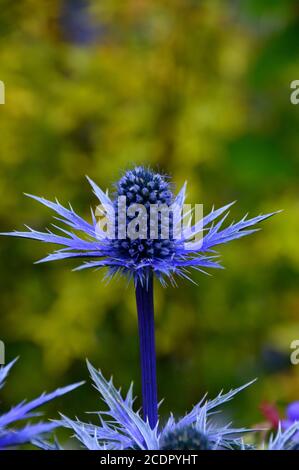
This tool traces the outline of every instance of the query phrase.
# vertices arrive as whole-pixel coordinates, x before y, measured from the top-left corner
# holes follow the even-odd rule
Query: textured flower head
[[[48,394],[42,394],[40,397],[29,402],[24,401],[0,416],[0,450],[6,449],[7,447],[14,446],[30,442],[34,439],[39,438],[43,434],[48,433],[58,426],[58,423],[48,422],[49,423],[41,422],[35,424],[27,423],[25,427],[15,428],[16,423],[22,420],[26,420],[39,415],[34,410],[46,403],[73,390],[84,382],[80,382],[57,390]],[[10,370],[16,361],[14,361],[6,366],[0,368],[0,389],[2,388]]]
[[[148,208],[150,204],[159,203],[164,203],[170,206],[173,201],[173,193],[172,193],[168,177],[154,172],[150,169],[142,167],[137,167],[132,170],[127,171],[121,179],[116,184],[117,196],[126,196],[128,200],[128,205],[132,203],[137,203],[146,205]]]
[[[163,284],[168,280],[175,284],[175,275],[190,279],[189,272],[190,267],[205,272],[205,268],[220,268],[221,266],[217,260],[216,246],[250,234],[257,230],[254,226],[273,214],[261,215],[251,219],[245,217],[237,222],[223,228],[228,211],[232,203],[211,212],[192,224],[192,211],[185,213],[183,209],[186,195],[186,183],[175,197],[174,197],[169,178],[144,167],[137,167],[132,170],[127,171],[115,185],[116,189],[112,198],[98,187],[92,180],[88,179],[100,203],[96,212],[92,211],[92,222],[87,222],[75,213],[71,206],[65,209],[58,201],[52,202],[40,197],[28,195],[56,212],[58,221],[66,224],[65,228],[53,224],[55,231],[40,232],[28,227],[28,231],[22,232],[18,231],[2,234],[33,239],[48,243],[59,244],[62,248],[46,257],[40,262],[70,258],[87,259],[76,269],[108,267],[111,276],[122,272],[137,281],[144,283],[153,272]],[[106,232],[95,215],[104,215],[111,230]],[[178,238],[175,230],[178,225],[186,227]],[[156,219],[150,217],[153,205]],[[168,214],[168,219],[163,217],[163,210]],[[173,211],[168,211],[170,207],[175,208],[175,216]],[[194,238],[199,241],[190,243]]]
[[[161,439],[160,446],[160,450],[210,450],[210,444],[208,439],[206,435],[201,432],[194,425],[190,425],[182,428],[175,429],[164,434],[163,438]]]
[[[172,206],[174,198],[168,178],[143,167],[138,167],[133,170],[126,173],[119,181],[116,186],[117,189],[114,202],[116,231],[117,235],[121,234],[121,229],[125,235],[123,239],[116,238],[112,244],[114,249],[120,258],[124,258],[130,260],[137,266],[144,263],[150,266],[159,261],[166,260],[170,261],[175,254],[176,247],[174,239],[172,213],[169,214],[167,235],[163,234],[164,230],[162,216],[161,212],[157,213],[157,231],[156,236],[151,236],[151,232],[154,232],[154,221],[151,215],[154,207],[160,208],[164,205],[168,208]],[[134,238],[134,233],[130,233],[129,228],[138,209],[142,213],[139,221],[142,226],[138,238]],[[119,212],[119,203],[124,197],[125,209],[123,216]],[[133,221],[133,226],[137,225]]]

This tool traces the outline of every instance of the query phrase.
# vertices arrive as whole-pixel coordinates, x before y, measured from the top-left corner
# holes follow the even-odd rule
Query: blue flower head
[[[283,431],[287,431],[290,427],[292,430],[292,426],[296,423],[299,423],[299,401],[294,401],[287,406],[286,413],[286,419],[283,419],[280,424]],[[292,436],[292,438],[297,444],[297,448],[299,448],[299,426],[298,424],[298,429],[296,433]]]
[[[108,192],[103,192],[92,180],[88,179],[100,204],[96,212],[92,211],[92,221],[88,222],[75,213],[71,206],[67,208],[62,206],[58,201],[52,202],[38,196],[27,195],[53,210],[57,214],[55,218],[66,227],[53,225],[54,229],[41,232],[28,227],[28,231],[17,231],[4,234],[13,236],[38,240],[47,243],[53,243],[63,247],[39,261],[41,262],[74,258],[87,260],[76,269],[108,267],[111,276],[117,273],[123,273],[134,279],[135,283],[146,281],[153,272],[163,284],[168,280],[175,284],[175,275],[189,279],[189,269],[193,268],[204,272],[208,268],[220,268],[215,247],[250,234],[258,230],[254,226],[273,214],[261,215],[250,219],[246,217],[224,228],[224,222],[228,214],[228,210],[233,203],[212,211],[192,225],[190,212],[184,213],[184,208],[186,193],[186,183],[175,197],[169,178],[144,167],[137,167],[125,173],[115,186],[113,197],[109,197]],[[113,236],[103,229],[96,216],[105,213],[105,219],[113,228]],[[168,233],[162,213],[173,207],[176,208],[176,216],[170,209],[168,220]],[[150,217],[152,206],[159,207],[156,222]],[[187,225],[179,238],[175,236],[175,227]],[[142,231],[135,230],[133,237],[129,232],[133,223],[134,227],[142,225]],[[189,243],[194,237],[199,237],[200,241]],[[123,205],[126,210],[125,214],[121,209]],[[138,223],[136,223],[136,214],[138,214]]]
[[[296,401],[289,404],[286,411],[287,418],[283,423],[285,428],[286,428],[293,423],[297,421],[299,421],[299,401]]]
[[[35,410],[44,404],[73,390],[84,382],[80,382],[57,390],[48,394],[43,394],[39,397],[29,402],[25,401],[14,407],[4,414],[0,415],[0,451],[11,446],[15,446],[29,442],[36,438],[40,438],[41,435],[50,432],[58,426],[58,423],[50,422],[47,423],[41,422],[33,424],[28,422],[24,427],[15,427],[17,423],[39,415]],[[0,368],[0,389],[2,388],[10,370],[16,361],[14,361],[6,366]]]
[[[172,430],[164,434],[161,440],[160,445],[160,450],[211,450],[210,444],[208,439],[206,435],[201,432],[193,425],[189,425],[184,427]]]
[[[170,207],[174,201],[174,197],[167,178],[142,167],[138,167],[133,170],[128,172],[117,182],[116,201],[123,197],[125,198],[127,211],[129,212],[131,207],[139,205],[145,207],[144,214],[145,219],[144,230],[140,237],[133,239],[128,236],[123,240],[117,240],[113,243],[113,247],[120,258],[124,258],[133,262],[136,266],[144,264],[149,267],[154,267],[155,263],[165,261],[170,263],[175,254],[176,246],[174,241],[173,226],[171,219],[167,237],[163,235],[163,225],[160,214],[160,220],[157,220],[157,234],[155,238],[151,238],[150,208],[156,205]],[[131,221],[130,213],[123,222],[126,232]],[[116,216],[118,214],[118,204],[114,203]],[[116,229],[120,228],[118,224],[119,217],[116,217]]]

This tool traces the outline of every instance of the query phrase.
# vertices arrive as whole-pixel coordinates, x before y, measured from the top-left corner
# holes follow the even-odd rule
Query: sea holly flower
[[[43,434],[50,432],[58,426],[58,423],[50,422],[49,423],[41,422],[34,424],[27,423],[26,426],[15,428],[16,423],[40,415],[35,410],[44,404],[73,390],[85,382],[80,382],[57,390],[48,394],[43,394],[39,397],[29,402],[25,401],[14,407],[4,414],[0,415],[0,450],[3,450],[9,447],[27,443],[39,437]],[[9,372],[16,360],[3,367],[0,368],[0,389],[4,387],[4,382],[7,377]]]
[[[143,414],[154,430],[158,419],[158,411],[154,323],[154,293],[153,284],[155,276],[163,285],[168,280],[174,285],[176,276],[191,280],[189,272],[191,268],[201,271],[211,268],[220,268],[215,247],[250,234],[258,230],[255,226],[273,214],[261,215],[250,219],[245,216],[240,221],[224,227],[224,223],[232,203],[218,209],[213,209],[208,215],[199,217],[192,226],[192,210],[185,211],[186,183],[175,197],[169,178],[144,167],[137,167],[125,173],[115,186],[114,196],[110,198],[107,192],[103,192],[92,180],[88,179],[100,204],[96,212],[92,211],[92,219],[89,223],[75,213],[71,206],[67,208],[62,206],[58,201],[52,202],[40,197],[28,195],[56,212],[58,221],[65,224],[65,228],[53,224],[55,231],[40,232],[29,227],[25,232],[17,231],[5,234],[11,236],[29,238],[63,247],[44,258],[40,262],[59,260],[69,258],[88,259],[76,269],[108,267],[108,277],[121,273],[134,280],[138,317],[142,379]],[[104,230],[101,218],[97,219],[97,215],[102,216],[109,229]]]
[[[251,382],[237,389],[224,394],[220,393],[214,400],[207,400],[205,396],[191,411],[182,418],[176,420],[172,414],[164,425],[157,423],[153,429],[147,418],[146,422],[140,415],[140,412],[133,409],[134,400],[132,384],[124,399],[111,380],[107,381],[100,372],[88,363],[89,371],[95,387],[99,392],[108,410],[95,413],[100,421],[97,425],[74,420],[62,415],[61,425],[72,430],[77,440],[88,450],[122,450],[126,449],[143,450],[202,450],[241,449],[245,446],[242,440],[242,434],[251,431],[245,428],[239,429],[232,428],[230,424],[224,425],[218,425],[214,415],[220,406],[229,401],[238,393],[252,383]],[[47,449],[58,449],[57,444],[54,448],[51,444],[43,442],[35,442],[38,446]]]

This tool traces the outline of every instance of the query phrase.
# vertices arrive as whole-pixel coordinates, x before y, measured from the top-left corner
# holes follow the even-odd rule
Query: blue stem
[[[156,372],[155,332],[154,329],[154,312],[153,289],[153,277],[151,273],[147,283],[142,284],[137,281],[136,290],[136,300],[138,316],[138,322],[140,346],[141,376],[142,374],[142,392],[143,414],[144,420],[148,419],[150,425],[152,429],[156,426],[158,419],[157,385]]]

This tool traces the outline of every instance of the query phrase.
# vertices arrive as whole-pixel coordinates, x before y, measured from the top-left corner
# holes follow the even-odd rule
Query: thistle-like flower
[[[41,422],[34,424],[26,424],[26,426],[21,428],[15,428],[16,423],[39,415],[34,410],[44,404],[73,390],[84,383],[80,382],[57,390],[48,394],[42,394],[40,397],[29,402],[24,401],[0,416],[0,451],[10,447],[30,442],[44,434],[50,432],[59,425],[58,423],[50,422],[49,423]],[[14,360],[6,366],[0,368],[0,389],[3,387],[5,379],[16,360]]]
[[[223,229],[223,224],[233,203],[212,211],[192,226],[187,227],[181,237],[176,238],[171,228],[171,214],[169,236],[163,236],[163,222],[160,218],[156,235],[151,236],[150,232],[152,220],[148,220],[145,230],[140,230],[136,238],[128,236],[128,226],[142,205],[146,211],[145,215],[150,219],[150,207],[155,206],[174,207],[183,211],[186,195],[186,183],[175,197],[168,178],[141,166],[129,171],[117,182],[114,197],[110,198],[107,193],[103,192],[89,177],[88,179],[102,207],[99,211],[106,211],[106,217],[117,233],[112,235],[103,229],[92,210],[92,222],[87,222],[74,212],[71,206],[65,209],[58,201],[52,202],[37,196],[26,194],[56,212],[59,217],[54,217],[75,231],[81,232],[86,238],[81,237],[73,232],[52,224],[54,228],[63,234],[56,234],[50,230],[41,233],[29,227],[27,232],[16,231],[2,234],[18,237],[28,238],[59,245],[64,247],[37,262],[60,260],[68,258],[90,259],[76,269],[108,267],[110,275],[120,272],[132,277],[136,283],[144,284],[154,274],[163,283],[168,279],[175,283],[175,276],[189,277],[187,273],[188,268],[200,269],[221,267],[214,257],[214,247],[245,236],[259,230],[252,227],[274,214],[260,215],[251,219],[245,218]],[[182,212],[176,224],[181,224],[192,214]],[[126,220],[122,220],[124,214],[119,214],[119,205],[126,204]],[[199,233],[203,234],[198,243],[187,243]],[[214,226],[214,220],[222,217]]]
[[[107,267],[110,277],[121,272],[134,280],[138,315],[142,379],[143,413],[154,430],[157,421],[158,413],[154,324],[153,280],[156,276],[164,285],[168,279],[174,285],[176,276],[190,279],[189,268],[205,272],[206,268],[221,268],[214,250],[216,246],[250,234],[258,230],[254,226],[273,214],[261,215],[251,219],[245,217],[238,222],[222,228],[231,204],[212,211],[192,224],[192,211],[185,210],[186,183],[175,197],[169,178],[144,167],[137,167],[126,172],[116,185],[114,196],[111,198],[88,178],[94,192],[100,203],[96,214],[93,210],[91,223],[84,220],[70,208],[63,207],[58,201],[52,202],[40,197],[27,195],[57,212],[56,219],[65,224],[67,229],[54,225],[59,234],[52,231],[40,232],[30,228],[24,232],[16,231],[5,235],[33,239],[48,243],[53,243],[64,247],[44,258],[39,262],[58,260],[69,258],[88,259],[76,269]],[[104,229],[97,215],[104,216],[104,220],[109,230]]]
[[[232,428],[230,424],[220,426],[213,417],[217,408],[230,400],[238,393],[253,382],[224,394],[220,393],[214,400],[207,400],[205,396],[191,411],[182,418],[177,420],[171,415],[164,426],[157,423],[153,429],[148,420],[144,421],[140,415],[140,411],[134,411],[133,406],[134,402],[132,384],[125,398],[122,397],[121,392],[114,387],[112,380],[108,381],[104,378],[101,372],[88,363],[89,371],[95,387],[100,393],[103,400],[108,407],[108,411],[100,411],[96,413],[99,419],[99,425],[92,424],[70,419],[62,415],[61,425],[73,430],[74,435],[87,450],[122,450],[126,449],[143,450],[216,450],[242,448],[242,434],[251,431],[245,428],[239,429]],[[40,447],[51,450],[51,446],[45,443],[37,442]]]

